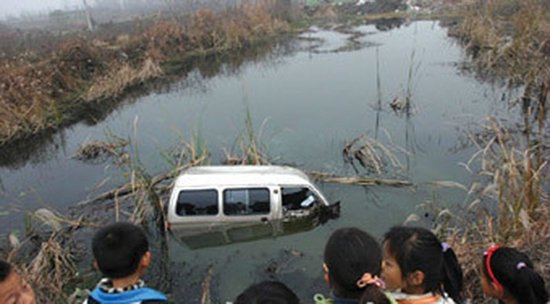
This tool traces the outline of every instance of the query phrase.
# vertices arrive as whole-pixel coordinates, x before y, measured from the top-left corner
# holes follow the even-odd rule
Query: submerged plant
[[[371,138],[366,135],[361,135],[346,144],[342,151],[345,162],[351,164],[357,172],[356,161],[369,172],[379,175],[387,171],[388,168],[401,170],[403,167],[399,159],[394,152],[395,147],[389,147],[383,144],[379,141]]]

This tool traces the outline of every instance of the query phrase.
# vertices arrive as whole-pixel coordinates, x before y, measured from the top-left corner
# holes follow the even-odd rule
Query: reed
[[[249,108],[247,106],[245,120],[245,130],[237,138],[232,149],[224,149],[225,158],[221,163],[228,165],[269,165],[271,163],[267,154],[267,150],[264,144],[262,144],[262,138],[263,130],[268,120],[264,120],[259,129],[257,135],[254,127],[251,113]]]

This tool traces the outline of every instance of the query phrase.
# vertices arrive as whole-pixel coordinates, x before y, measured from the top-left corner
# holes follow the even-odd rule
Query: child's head
[[[299,300],[295,293],[282,283],[274,281],[266,281],[250,286],[237,297],[235,304],[260,304],[264,303],[285,304],[299,304]]]
[[[515,249],[506,247],[492,246],[483,256],[481,266],[481,281],[483,292],[488,296],[501,300],[508,298],[513,298],[518,303],[547,303],[548,299],[548,294],[545,288],[545,283],[543,279],[533,268],[533,264],[527,255]]]
[[[36,303],[34,291],[30,285],[24,281],[10,264],[0,259],[0,303],[13,304],[17,303],[20,304],[32,304]]]
[[[94,236],[92,240],[92,249],[95,261],[99,270],[107,277],[111,279],[118,279],[127,277],[136,274],[142,275],[144,270],[149,266],[150,260],[150,254],[148,248],[148,240],[143,230],[139,227],[130,223],[121,223],[123,222],[109,225],[99,230]]]
[[[380,283],[375,278],[380,275],[381,267],[381,248],[376,239],[367,233],[357,228],[342,228],[333,232],[328,241],[325,247],[324,256],[324,265],[325,279],[333,290],[336,297],[354,299],[358,299],[367,292],[375,295],[364,295],[368,298],[383,294],[379,287]]]
[[[462,289],[462,271],[453,250],[446,244],[442,244],[432,232],[424,228],[416,227],[394,226],[385,234],[383,246],[384,256],[382,275],[388,289],[393,290],[401,289],[404,293],[415,294],[421,294],[430,292],[438,294],[446,293],[457,302],[461,301],[460,293]]]

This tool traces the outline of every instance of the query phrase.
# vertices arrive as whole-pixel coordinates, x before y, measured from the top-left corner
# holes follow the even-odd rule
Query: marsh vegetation
[[[266,2],[224,10],[200,9],[184,14],[136,21],[132,31],[105,31],[45,40],[56,42],[44,50],[28,45],[24,52],[6,48],[0,62],[0,150],[25,159],[2,174],[3,199],[29,213],[25,228],[11,234],[5,247],[6,254],[23,267],[45,300],[77,299],[94,274],[85,253],[89,234],[103,219],[132,221],[143,224],[159,242],[159,263],[165,274],[154,272],[152,283],[183,297],[181,288],[197,294],[190,302],[226,300],[251,277],[279,278],[303,290],[304,299],[318,286],[318,254],[330,229],[343,225],[364,225],[375,234],[382,234],[389,223],[414,222],[432,227],[441,237],[448,239],[465,267],[467,297],[478,303],[482,302],[477,267],[480,253],[492,243],[515,246],[527,252],[550,283],[547,246],[550,241],[549,211],[549,172],[550,148],[547,109],[550,86],[550,6],[543,0],[470,1],[417,1],[421,12],[389,12],[375,17],[356,4],[308,6],[291,22],[276,11],[276,3]],[[343,218],[308,234],[314,242],[304,247],[302,235],[266,240],[226,248],[189,251],[171,247],[163,210],[173,178],[190,165],[211,164],[291,164],[307,171],[336,200],[343,200]],[[52,145],[40,135],[76,124],[76,130],[62,136],[53,161],[40,159],[27,166],[27,157],[13,146]],[[278,49],[287,35],[299,35],[284,52],[272,57],[268,55],[233,61],[227,58],[247,52],[266,54]],[[17,168],[29,175],[45,175],[53,180],[25,186],[13,185],[38,180],[18,177]],[[82,182],[58,182],[45,172],[57,171]],[[131,105],[110,113],[139,89],[143,91]],[[430,22],[412,22],[420,18],[441,18],[445,28]],[[159,90],[148,86],[156,81],[177,83]],[[26,193],[35,191],[41,198],[37,204]],[[247,277],[228,278],[223,273],[244,273]],[[94,122],[84,128],[76,123],[84,118]],[[178,281],[176,273],[189,275],[188,281]],[[86,174],[76,173],[62,166],[73,166]],[[199,260],[205,265],[189,265],[189,260]],[[61,187],[71,194],[52,193]],[[269,43],[266,52],[254,51]],[[10,28],[1,28],[9,39]],[[35,186],[54,190],[32,190]]]

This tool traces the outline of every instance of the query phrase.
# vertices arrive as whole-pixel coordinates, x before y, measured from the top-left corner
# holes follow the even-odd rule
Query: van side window
[[[306,187],[283,187],[281,192],[282,194],[282,202],[284,210],[297,210],[307,208],[316,204],[320,202],[320,201],[317,197],[311,190]]]
[[[218,214],[218,197],[217,190],[213,189],[208,189],[204,190],[183,190],[179,192],[178,197],[176,208],[176,214],[182,216],[216,215]]]
[[[270,214],[270,193],[268,188],[240,188],[238,189],[226,189],[223,193],[224,198],[223,205],[223,212],[227,215],[247,215]]]

